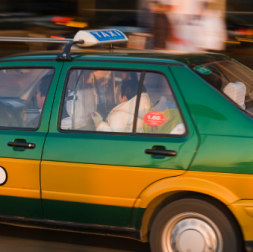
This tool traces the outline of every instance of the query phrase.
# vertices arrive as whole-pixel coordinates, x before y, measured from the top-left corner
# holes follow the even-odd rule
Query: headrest
[[[244,109],[245,109],[245,106],[244,101],[245,103],[246,88],[245,84],[241,82],[232,82],[225,86],[225,87],[223,90],[224,93],[232,100]]]
[[[159,100],[156,105],[152,108],[150,110],[154,112],[163,111],[167,110],[168,109],[167,105],[167,101],[166,97],[162,96],[159,98]]]

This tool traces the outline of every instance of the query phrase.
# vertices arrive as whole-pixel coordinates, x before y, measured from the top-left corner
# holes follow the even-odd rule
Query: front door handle
[[[8,142],[7,146],[8,145],[10,147],[21,147],[27,149],[33,149],[37,146],[36,145],[35,143],[23,142]]]
[[[177,152],[172,150],[166,150],[150,149],[146,149],[145,152],[146,154],[155,155],[161,155],[166,156],[173,157],[177,155]]]

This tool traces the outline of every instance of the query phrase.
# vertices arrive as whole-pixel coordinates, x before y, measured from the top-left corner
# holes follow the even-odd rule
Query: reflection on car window
[[[185,127],[181,117],[180,113],[166,79],[163,75],[155,73],[146,73],[144,80],[144,88],[147,92],[141,95],[138,118],[143,118],[144,122],[144,133],[161,134],[166,134],[183,135],[185,132]],[[142,106],[149,100],[150,99],[151,106],[147,113]],[[137,121],[137,130],[139,126]]]
[[[190,68],[211,85],[218,90],[235,103],[242,108],[252,113],[253,111],[253,71],[242,65],[232,60],[225,58],[219,59],[210,59],[200,62],[195,63],[190,65]]]
[[[40,123],[41,114],[51,81],[53,77],[54,70],[50,69],[32,69],[26,68],[22,69],[18,69],[4,69],[0,70],[0,76],[1,80],[0,87],[0,127],[15,128],[27,128],[36,129]]]
[[[65,99],[61,123],[61,129],[68,130],[96,131],[105,132],[132,132],[134,117],[137,92],[139,83],[140,73],[136,72],[118,71],[90,70],[77,70],[79,69],[70,71],[69,78],[65,95]],[[148,104],[147,110],[150,106]]]

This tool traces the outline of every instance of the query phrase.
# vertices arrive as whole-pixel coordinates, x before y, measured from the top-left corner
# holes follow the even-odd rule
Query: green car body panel
[[[227,99],[210,85],[205,85],[203,80],[186,67],[184,69],[172,66],[171,69],[180,87],[189,109],[193,117],[201,138],[201,143],[197,154],[189,170],[202,171],[236,173],[247,174],[253,174],[253,158],[248,154],[247,150],[253,148],[253,130],[252,132],[253,119],[248,115]]]
[[[8,180],[6,184],[1,187],[6,190],[8,195],[1,195],[0,198],[1,204],[0,211],[0,215],[9,215],[36,218],[44,218],[43,211],[41,205],[41,200],[39,196],[40,181],[39,173],[41,157],[46,135],[48,131],[48,127],[50,119],[52,105],[58,81],[61,71],[63,63],[61,62],[22,61],[8,62],[0,63],[0,69],[13,68],[49,68],[54,69],[54,75],[43,111],[43,116],[42,116],[39,129],[35,130],[24,130],[16,129],[10,130],[4,129],[0,129],[0,156],[1,164],[5,164],[4,168],[8,171],[9,168],[13,170],[12,176],[14,181],[21,180],[20,174],[28,178],[24,179],[28,182],[26,185],[25,181],[19,185],[15,185],[10,178]],[[36,148],[31,150],[18,151],[11,147],[7,146],[7,143],[15,140],[16,139],[23,139],[27,142],[36,142]],[[18,163],[19,159],[21,162],[26,160],[33,163],[33,169],[29,171],[25,169],[25,166],[19,166]],[[12,193],[13,190],[18,190],[24,197],[15,197],[15,191]],[[26,195],[34,194],[39,195],[36,199]],[[28,172],[32,171],[32,175],[28,174]],[[15,173],[14,169],[18,169],[16,173]],[[4,160],[10,160],[7,162]]]

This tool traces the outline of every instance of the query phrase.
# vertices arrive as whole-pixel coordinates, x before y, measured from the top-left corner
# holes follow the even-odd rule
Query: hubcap
[[[194,213],[183,213],[173,217],[166,225],[162,234],[162,247],[164,252],[222,252],[223,247],[222,238],[221,234],[217,226],[208,218],[200,214]]]

